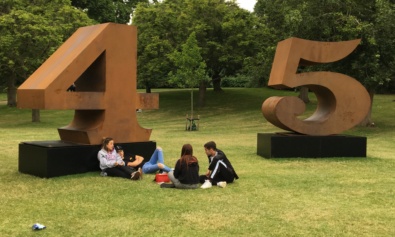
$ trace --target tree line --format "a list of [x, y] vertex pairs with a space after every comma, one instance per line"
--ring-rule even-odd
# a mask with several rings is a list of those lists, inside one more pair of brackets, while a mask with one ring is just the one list
[[79, 27], [106, 22], [129, 23], [138, 27], [138, 86], [149, 91], [153, 88], [164, 87], [199, 87], [199, 103], [204, 105], [204, 95], [206, 88], [213, 86], [215, 91], [221, 91], [221, 82], [228, 79], [243, 80], [243, 86], [256, 87], [266, 86], [277, 42], [292, 37], [321, 41], [340, 41], [361, 38], [362, 40], [355, 52], [339, 62], [308, 67], [302, 70], [328, 70], [342, 73], [357, 78], [368, 90], [373, 100], [374, 93], [393, 93], [395, 89], [395, 4], [393, 0], [258, 0], [252, 13], [240, 8], [234, 0], [165, 0], [161, 1], [131, 0], [3, 0], [0, 4], [0, 88], [7, 91], [9, 106], [16, 106], [16, 88], [25, 80]]

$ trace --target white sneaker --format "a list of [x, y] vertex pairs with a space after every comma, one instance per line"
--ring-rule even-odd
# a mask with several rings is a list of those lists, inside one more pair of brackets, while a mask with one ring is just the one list
[[211, 188], [212, 186], [211, 182], [209, 180], [205, 180], [205, 184], [204, 182], [201, 186], [202, 190], [203, 189]]
[[217, 185], [218, 186], [222, 188], [225, 188], [227, 184], [227, 182], [225, 181], [220, 181], [222, 182], [218, 182]]

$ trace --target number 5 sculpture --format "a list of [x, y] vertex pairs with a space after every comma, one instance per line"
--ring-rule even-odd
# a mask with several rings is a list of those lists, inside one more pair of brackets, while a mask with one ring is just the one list
[[338, 134], [353, 127], [362, 121], [367, 114], [370, 107], [370, 98], [368, 93], [364, 87], [358, 81], [353, 78], [343, 74], [323, 71], [313, 72], [297, 73], [298, 66], [333, 62], [342, 59], [351, 53], [359, 44], [360, 40], [355, 40], [339, 42], [324, 42], [312, 41], [296, 38], [290, 38], [278, 43], [268, 85], [277, 89], [288, 88], [294, 88], [300, 86], [305, 86], [316, 94], [318, 105], [314, 113], [309, 117], [303, 120], [297, 118], [305, 111], [305, 104], [299, 98], [290, 96], [284, 97], [271, 97], [264, 101], [262, 108], [263, 115], [269, 122], [282, 129], [302, 134], [323, 136], [326, 135]]

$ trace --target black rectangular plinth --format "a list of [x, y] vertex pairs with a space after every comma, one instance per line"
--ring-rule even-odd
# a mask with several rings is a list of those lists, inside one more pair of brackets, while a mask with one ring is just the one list
[[362, 137], [346, 135], [316, 136], [302, 135], [290, 133], [258, 133], [257, 138], [257, 154], [266, 158], [294, 158], [298, 157], [305, 158], [343, 157], [366, 157], [366, 153], [367, 141], [366, 137]]
[[[29, 142], [23, 142], [19, 144], [19, 161], [18, 168], [19, 172], [45, 178], [48, 178], [94, 171], [100, 171], [99, 162], [97, 158], [98, 151], [101, 149], [101, 145], [86, 145], [60, 141], [31, 141]], [[126, 153], [138, 154], [146, 158], [145, 160], [149, 160], [156, 148], [156, 142], [150, 141], [146, 142], [122, 143], [117, 143], [117, 145], [121, 145]]]

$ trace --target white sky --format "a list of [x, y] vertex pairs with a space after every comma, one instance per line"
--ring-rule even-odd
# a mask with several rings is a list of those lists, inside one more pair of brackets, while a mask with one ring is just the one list
[[252, 12], [257, 0], [237, 0], [236, 2], [238, 3], [240, 7], [248, 10]]

